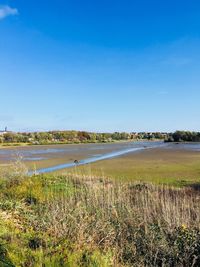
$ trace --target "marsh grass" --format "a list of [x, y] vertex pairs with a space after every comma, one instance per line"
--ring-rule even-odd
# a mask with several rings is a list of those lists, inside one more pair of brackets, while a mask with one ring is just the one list
[[[111, 178], [119, 181], [128, 182], [138, 182], [136, 181], [148, 182], [156, 184], [162, 184], [174, 186], [182, 186], [187, 185], [193, 183], [200, 183], [200, 155], [198, 152], [192, 151], [173, 149], [152, 149], [137, 153], [131, 153], [118, 158], [108, 159], [108, 160], [96, 162], [90, 165], [80, 166], [77, 168], [77, 172], [82, 175], [87, 175], [91, 173], [97, 177], [101, 177], [103, 173]], [[66, 169], [66, 173], [70, 172]]]
[[23, 157], [19, 154], [15, 154], [14, 156], [14, 160], [11, 163], [4, 166], [0, 168], [0, 176], [1, 180], [6, 179], [4, 180], [10, 181], [14, 179], [15, 178], [19, 179], [23, 179], [28, 173], [28, 169], [26, 165], [25, 165], [23, 161]]
[[143, 183], [123, 183], [105, 178], [98, 178], [91, 175], [81, 177], [77, 172], [68, 176], [54, 175], [44, 175], [29, 177], [12, 175], [1, 182], [0, 197], [0, 223], [1, 227], [0, 238], [1, 250], [5, 252], [0, 256], [2, 261], [17, 266], [191, 266], [195, 267], [200, 265], [200, 235], [199, 231], [200, 221], [200, 193], [197, 187], [176, 188]]

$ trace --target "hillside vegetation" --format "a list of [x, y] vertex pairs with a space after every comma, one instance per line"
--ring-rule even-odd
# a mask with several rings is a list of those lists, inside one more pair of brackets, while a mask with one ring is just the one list
[[16, 166], [11, 170], [1, 174], [0, 185], [0, 266], [87, 266], [104, 267], [111, 266], [141, 266], [188, 266], [195, 267], [200, 266], [200, 230], [199, 226], [200, 218], [200, 194], [198, 186], [179, 188], [175, 188], [150, 184], [132, 183], [122, 183], [105, 179], [91, 177], [43, 175], [28, 177], [24, 174], [23, 166]]

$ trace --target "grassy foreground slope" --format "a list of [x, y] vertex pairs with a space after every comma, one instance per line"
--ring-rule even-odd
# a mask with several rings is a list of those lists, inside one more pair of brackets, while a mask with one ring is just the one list
[[83, 178], [74, 176], [47, 175], [28, 177], [22, 175], [16, 168], [14, 173], [4, 173], [0, 180], [0, 266], [91, 266], [99, 267], [116, 266], [194, 266], [200, 266], [200, 194], [198, 187], [172, 188], [164, 186], [157, 186], [150, 184], [124, 183], [87, 177]]

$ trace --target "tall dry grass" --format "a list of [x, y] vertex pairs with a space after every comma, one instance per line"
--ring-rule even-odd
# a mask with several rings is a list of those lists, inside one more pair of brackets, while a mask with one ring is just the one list
[[90, 249], [99, 249], [103, 252], [112, 250], [114, 254], [113, 259], [113, 266], [149, 266], [200, 266], [200, 235], [199, 231], [200, 227], [200, 195], [199, 191], [192, 188], [171, 188], [164, 186], [157, 186], [150, 184], [120, 183], [107, 180], [88, 180], [71, 177], [65, 179], [59, 191], [52, 186], [44, 203], [39, 205], [37, 211], [38, 212], [37, 221], [33, 222], [34, 228], [38, 231], [45, 231], [46, 234], [52, 237], [55, 243], [64, 240], [69, 240], [75, 246], [76, 250], [86, 247]]

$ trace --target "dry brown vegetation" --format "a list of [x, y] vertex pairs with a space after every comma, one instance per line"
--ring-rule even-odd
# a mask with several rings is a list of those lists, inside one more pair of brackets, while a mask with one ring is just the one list
[[198, 186], [193, 186], [182, 188], [175, 188], [150, 184], [132, 183], [123, 183], [102, 179], [71, 176], [55, 176], [51, 175], [20, 178], [16, 176], [2, 180], [0, 189], [1, 199], [0, 205], [1, 211], [1, 217], [0, 221], [3, 231], [0, 235], [1, 247], [4, 251], [4, 262], [8, 261], [13, 264], [7, 266], [191, 266], [195, 267], [200, 265], [200, 224], [200, 194]]

